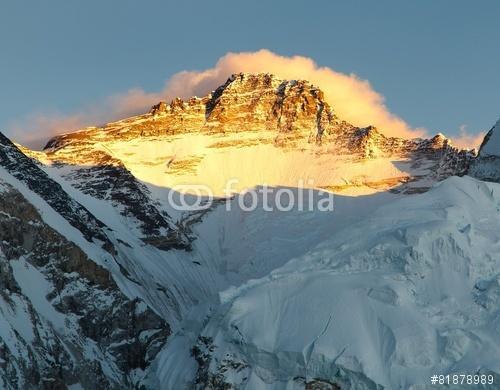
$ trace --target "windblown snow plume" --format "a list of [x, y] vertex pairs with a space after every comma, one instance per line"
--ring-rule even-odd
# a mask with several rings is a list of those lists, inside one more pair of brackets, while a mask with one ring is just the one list
[[361, 79], [354, 74], [345, 74], [326, 67], [320, 67], [310, 58], [302, 56], [282, 56], [267, 50], [263, 49], [255, 52], [229, 53], [220, 58], [214, 67], [199, 71], [182, 71], [172, 76], [161, 91], [149, 93], [139, 88], [132, 89], [123, 94], [112, 95], [98, 104], [89, 105], [78, 112], [67, 116], [59, 114], [51, 116], [43, 115], [33, 115], [23, 122], [17, 122], [10, 127], [20, 143], [27, 142], [32, 144], [34, 140], [92, 125], [98, 125], [121, 118], [141, 113], [160, 100], [170, 100], [176, 97], [188, 98], [192, 96], [203, 96], [218, 87], [232, 74], [241, 72], [260, 73], [271, 73], [284, 79], [299, 79], [308, 80], [322, 89], [325, 93], [326, 99], [340, 117], [357, 126], [363, 127], [373, 125], [379, 128], [385, 135], [409, 138], [425, 135], [424, 129], [414, 129], [403, 120], [389, 111], [385, 104], [383, 96], [374, 90], [368, 81]]
[[189, 96], [196, 95], [200, 96], [224, 82], [229, 74], [240, 72], [256, 73], [261, 72], [271, 73], [285, 79], [305, 79], [320, 87], [325, 93], [326, 99], [339, 115], [347, 121], [361, 127], [371, 125], [381, 128], [385, 135], [408, 138], [420, 136], [425, 132], [421, 129], [413, 129], [403, 120], [390, 112], [385, 105], [383, 96], [374, 90], [368, 81], [361, 79], [352, 73], [348, 75], [334, 70], [328, 67], [320, 67], [311, 58], [300, 56], [281, 56], [265, 49], [254, 52], [229, 53], [219, 59], [214, 68], [203, 71], [180, 72], [172, 77], [168, 82], [164, 92], [164, 96]]

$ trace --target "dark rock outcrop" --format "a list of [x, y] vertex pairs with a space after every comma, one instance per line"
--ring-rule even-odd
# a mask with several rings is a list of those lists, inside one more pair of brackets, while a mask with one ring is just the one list
[[0, 132], [0, 166], [7, 170], [10, 174], [43, 199], [58, 213], [62, 216], [73, 226], [81, 232], [88, 241], [99, 240], [107, 250], [112, 250], [112, 245], [104, 232], [105, 224], [99, 220], [84, 207], [73, 199], [62, 189], [61, 185], [52, 179], [29, 158], [24, 154], [6, 137]]

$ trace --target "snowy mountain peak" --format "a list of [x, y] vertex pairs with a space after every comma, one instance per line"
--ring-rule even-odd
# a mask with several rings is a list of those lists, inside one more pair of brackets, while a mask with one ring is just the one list
[[486, 135], [480, 147], [479, 155], [482, 157], [493, 156], [500, 156], [500, 118], [490, 131]]
[[449, 139], [442, 134], [443, 133], [439, 133], [437, 134], [431, 138], [432, 144], [438, 147], [442, 147], [449, 143]]
[[[226, 82], [211, 93], [201, 98], [175, 99], [169, 103], [162, 101], [152, 107], [149, 113], [111, 123], [101, 128], [90, 128], [77, 132], [57, 136], [47, 143], [46, 154], [48, 159], [87, 165], [91, 162], [101, 166], [104, 157], [116, 166], [120, 165], [141, 180], [164, 188], [192, 180], [210, 185], [217, 195], [221, 195], [226, 181], [232, 177], [241, 178], [240, 189], [265, 183], [270, 184], [296, 186], [299, 179], [314, 178], [316, 188], [325, 188], [335, 191], [371, 192], [396, 188], [400, 191], [424, 191], [436, 181], [455, 174], [462, 175], [467, 170], [470, 155], [453, 147], [443, 135], [439, 134], [431, 139], [416, 139], [412, 140], [383, 136], [383, 130], [370, 126], [360, 128], [340, 119], [326, 100], [323, 91], [306, 80], [285, 80], [268, 73], [237, 73], [228, 78]], [[150, 151], [146, 156], [136, 152], [144, 148]]]
[[214, 132], [238, 132], [248, 130], [277, 130], [281, 132], [289, 132], [303, 130], [315, 130], [318, 136], [327, 128], [333, 128], [336, 118], [327, 102], [325, 101], [323, 92], [306, 81], [302, 80], [283, 80], [273, 75], [262, 73], [258, 74], [240, 73], [230, 77], [226, 83], [215, 90], [206, 106], [206, 126]]
[[479, 178], [479, 179], [491, 181], [500, 182], [500, 120], [498, 120], [491, 130], [486, 135], [482, 143], [477, 157], [472, 163], [468, 173], [472, 176]]

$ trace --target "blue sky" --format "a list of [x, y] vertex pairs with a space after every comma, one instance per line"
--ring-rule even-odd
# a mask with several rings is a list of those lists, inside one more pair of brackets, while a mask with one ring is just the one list
[[136, 87], [149, 91], [159, 91], [170, 76], [181, 70], [201, 70], [212, 67], [219, 58], [228, 52], [252, 51], [265, 48], [284, 56], [299, 55], [310, 57], [322, 66], [327, 66], [339, 72], [354, 73], [370, 82], [375, 90], [385, 96], [387, 107], [414, 127], [425, 127], [432, 133], [439, 131], [452, 135], [457, 134], [461, 125], [465, 125], [470, 133], [489, 129], [500, 116], [498, 92], [500, 88], [500, 2], [493, 0], [472, 1], [452, 0], [385, 1], [256, 1], [248, 2], [216, 0], [210, 2], [194, 1], [67, 1], [53, 0], [2, 2], [0, 16], [0, 129], [12, 134], [13, 123], [24, 123], [35, 114], [68, 115], [109, 96]]

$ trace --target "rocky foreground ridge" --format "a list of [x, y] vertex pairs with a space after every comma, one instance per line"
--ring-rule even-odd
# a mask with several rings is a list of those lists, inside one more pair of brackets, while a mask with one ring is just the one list
[[[78, 203], [3, 136], [0, 140], [0, 314], [0, 388], [39, 388], [62, 389], [73, 383], [79, 383], [85, 388], [107, 389], [134, 385], [133, 372], [145, 370], [171, 332], [169, 325], [137, 297], [127, 297], [120, 289], [108, 270], [91, 258], [77, 244], [60, 232], [75, 229], [85, 241], [93, 243], [110, 258], [116, 255], [116, 249], [108, 236], [109, 228]], [[42, 219], [41, 212], [45, 218], [58, 219], [59, 232]]]

